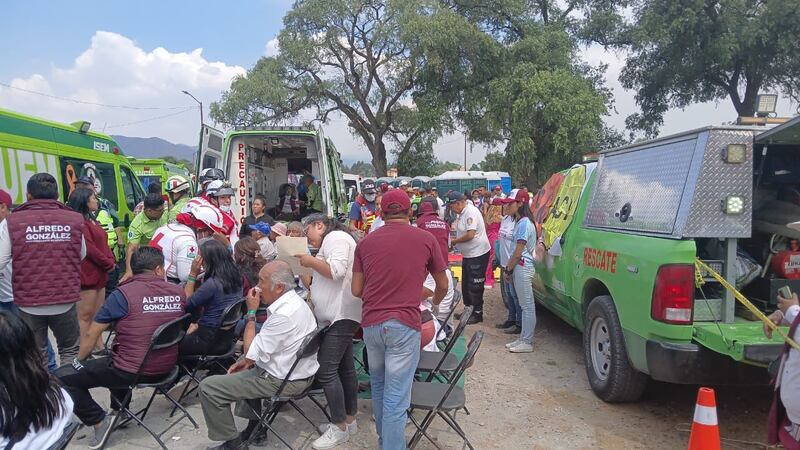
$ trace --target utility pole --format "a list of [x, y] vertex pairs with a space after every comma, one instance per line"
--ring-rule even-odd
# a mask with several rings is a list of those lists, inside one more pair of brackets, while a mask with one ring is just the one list
[[200, 129], [199, 134], [200, 138], [197, 151], [195, 158], [195, 171], [198, 177], [200, 172], [201, 154], [203, 131], [204, 118], [203, 113], [203, 103], [186, 90], [182, 90], [181, 92], [186, 95], [192, 98], [196, 102], [198, 103], [200, 112]]
[[464, 134], [464, 169], [466, 172], [467, 168], [467, 141], [468, 137], [466, 131]]

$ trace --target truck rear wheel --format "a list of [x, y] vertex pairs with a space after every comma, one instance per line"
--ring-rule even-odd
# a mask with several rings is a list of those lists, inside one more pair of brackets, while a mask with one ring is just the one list
[[592, 389], [599, 398], [607, 402], [626, 402], [638, 400], [646, 387], [647, 376], [633, 368], [628, 358], [623, 333], [612, 298], [608, 296], [598, 296], [593, 299], [588, 306], [584, 320], [583, 343], [587, 376]]

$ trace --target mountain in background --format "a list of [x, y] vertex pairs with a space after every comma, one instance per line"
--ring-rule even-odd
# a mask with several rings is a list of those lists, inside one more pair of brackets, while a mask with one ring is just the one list
[[113, 135], [111, 136], [119, 145], [124, 155], [139, 158], [162, 158], [166, 156], [171, 156], [178, 160], [189, 162], [193, 161], [196, 153], [197, 147], [183, 144], [176, 144], [157, 137], [144, 138]]

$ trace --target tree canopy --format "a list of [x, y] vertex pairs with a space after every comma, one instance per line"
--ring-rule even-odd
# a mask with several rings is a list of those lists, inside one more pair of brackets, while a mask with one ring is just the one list
[[594, 36], [595, 40], [630, 51], [620, 79], [625, 89], [636, 89], [636, 100], [642, 111], [629, 117], [627, 123], [629, 127], [643, 130], [648, 135], [655, 135], [663, 122], [663, 115], [670, 108], [682, 108], [693, 103], [729, 99], [739, 116], [754, 116], [757, 94], [764, 90], [781, 90], [800, 101], [800, 74], [800, 9], [796, 0], [684, 0], [639, 0], [634, 3], [632, 23], [616, 25], [607, 42], [604, 36]]
[[385, 176], [387, 165], [387, 145], [397, 145], [400, 149], [412, 147], [418, 138], [424, 135], [435, 135], [444, 124], [441, 119], [444, 110], [422, 99], [416, 104], [414, 95], [423, 55], [405, 28], [421, 14], [428, 14], [437, 9], [439, 4], [433, 0], [306, 0], [297, 2], [284, 19], [284, 26], [278, 37], [279, 55], [261, 58], [246, 75], [236, 78], [220, 102], [212, 104], [211, 115], [217, 121], [231, 125], [251, 125], [274, 124], [301, 117], [306, 113], [313, 115], [313, 120], [325, 122], [332, 113], [342, 114], [347, 120], [352, 133], [362, 140], [372, 156], [372, 163], [378, 176]]

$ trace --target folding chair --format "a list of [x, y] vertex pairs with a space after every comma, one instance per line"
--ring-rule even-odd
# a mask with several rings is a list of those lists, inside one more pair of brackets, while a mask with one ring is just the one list
[[[303, 392], [297, 395], [293, 396], [284, 395], [283, 392], [295, 369], [300, 360], [316, 355], [321, 345], [327, 326], [317, 328], [315, 331], [306, 336], [296, 355], [295, 360], [283, 381], [274, 395], [268, 399], [269, 401], [267, 408], [262, 408], [262, 412], [255, 410], [250, 402], [247, 403], [259, 418], [259, 423], [255, 428], [248, 439], [244, 444], [249, 445], [251, 440], [258, 435], [262, 428], [267, 428], [267, 430], [273, 434], [289, 449], [294, 448], [283, 437], [274, 430], [272, 424], [283, 406], [287, 404], [294, 408], [316, 430], [316, 425], [295, 402], [303, 398], [308, 397], [312, 389], [313, 384]], [[323, 408], [320, 404], [315, 401], [318, 407]]]
[[[450, 311], [447, 316], [444, 322], [444, 326], [448, 326], [455, 312], [456, 308], [462, 299], [462, 293], [458, 290], [454, 290], [454, 295]], [[450, 337], [446, 337], [441, 341], [437, 341], [437, 344], [441, 350], [448, 344], [450, 339], [452, 338], [452, 333]]]
[[[469, 343], [466, 355], [459, 365], [452, 378], [448, 384], [429, 382], [423, 382], [413, 381], [412, 388], [411, 403], [408, 415], [411, 421], [417, 429], [408, 444], [408, 449], [414, 449], [424, 435], [437, 449], [442, 449], [430, 436], [426, 431], [437, 415], [442, 418], [464, 441], [464, 445], [474, 450], [465, 433], [455, 419], [455, 411], [465, 408], [466, 399], [464, 390], [456, 385], [458, 381], [468, 368], [472, 366], [475, 356], [481, 344], [484, 335], [481, 330], [474, 334]], [[418, 422], [412, 413], [415, 408], [427, 411], [422, 421]]]
[[[185, 408], [169, 395], [168, 390], [175, 382], [178, 376], [179, 370], [177, 365], [162, 379], [156, 382], [140, 382], [141, 372], [152, 352], [178, 346], [185, 335], [191, 320], [191, 314], [187, 314], [162, 325], [154, 332], [147, 352], [132, 383], [127, 387], [128, 391], [120, 407], [120, 412], [115, 416], [111, 425], [112, 431], [107, 434], [101, 446], [103, 449], [114, 429], [122, 426], [133, 420], [148, 431], [163, 449], [167, 449], [161, 438], [164, 434], [184, 418], [188, 418], [196, 430], [198, 426], [196, 422]], [[157, 393], [164, 395], [168, 400], [181, 410], [183, 414], [160, 433], [154, 433], [143, 421]], [[128, 405], [135, 389], [145, 389], [153, 387], [153, 392], [146, 406], [142, 409], [136, 412], [131, 411]], [[122, 417], [126, 417], [120, 424], [115, 423]]]
[[80, 427], [80, 423], [76, 422], [71, 422], [66, 426], [64, 428], [61, 437], [46, 450], [64, 450], [73, 438], [77, 431]]
[[[201, 380], [197, 376], [198, 371], [207, 369], [215, 366], [226, 372], [228, 368], [221, 362], [232, 359], [236, 350], [236, 340], [231, 338], [231, 342], [224, 353], [208, 355], [208, 349], [201, 355], [185, 355], [179, 357], [179, 366], [182, 374], [188, 375], [189, 379], [179, 397], [177, 402], [181, 402], [187, 397], [198, 389]], [[235, 326], [237, 322], [241, 319], [244, 313], [245, 303], [245, 299], [243, 298], [228, 305], [223, 312], [221, 322], [215, 333], [215, 342], [221, 330], [228, 330]], [[173, 408], [170, 417], [176, 412], [177, 408]], [[195, 385], [190, 388], [193, 380]], [[188, 368], [191, 364], [192, 369]]]
[[458, 325], [443, 351], [439, 352], [425, 351], [421, 351], [419, 361], [416, 369], [416, 373], [425, 372], [430, 372], [425, 381], [432, 381], [435, 376], [441, 380], [440, 374], [444, 378], [444, 381], [450, 381], [446, 374], [455, 371], [459, 364], [459, 359], [451, 353], [452, 350], [461, 335], [462, 335], [473, 312], [473, 306], [466, 306], [459, 320]]

